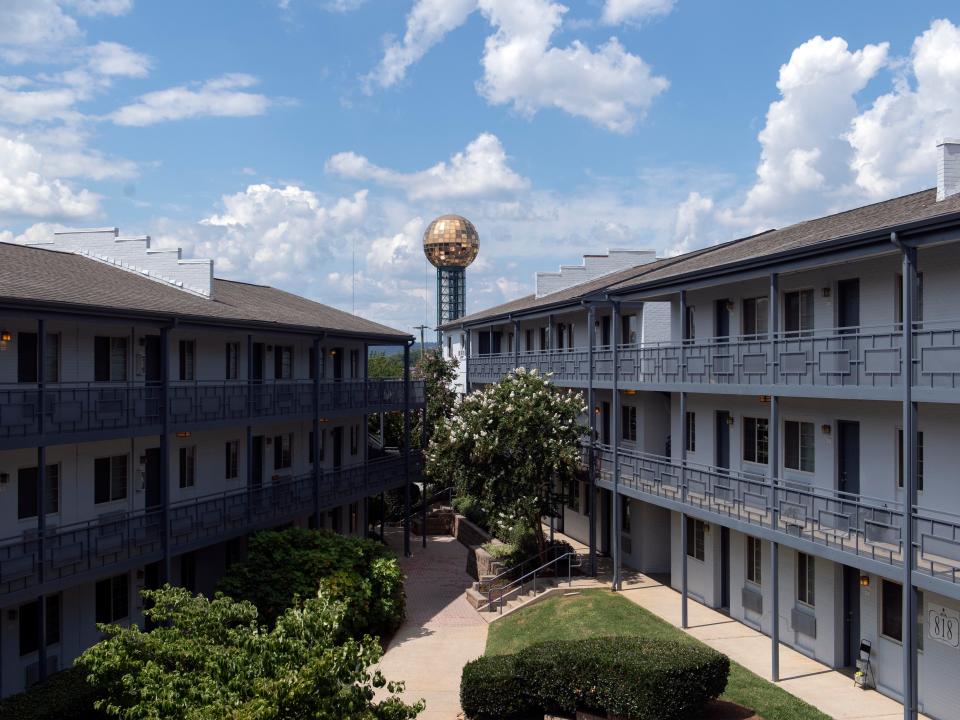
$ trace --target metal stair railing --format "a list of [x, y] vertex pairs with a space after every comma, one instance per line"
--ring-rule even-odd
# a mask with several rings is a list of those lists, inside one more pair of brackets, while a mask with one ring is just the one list
[[[548, 568], [553, 568], [553, 573], [550, 577], [559, 577], [556, 572], [556, 567], [562, 560], [567, 559], [567, 578], [568, 586], [572, 586], [572, 579], [573, 569], [582, 567], [583, 563], [582, 558], [578, 552], [566, 552], [519, 577], [502, 587], [487, 589], [487, 602], [477, 607], [477, 611], [481, 612], [492, 607], [494, 603], [498, 603], [498, 611], [502, 615], [506, 595], [510, 594], [514, 589], [518, 589], [518, 595], [522, 593], [522, 589], [525, 584], [532, 581], [532, 593], [536, 595], [536, 584], [538, 573], [542, 577]], [[497, 598], [492, 596], [497, 592]]]

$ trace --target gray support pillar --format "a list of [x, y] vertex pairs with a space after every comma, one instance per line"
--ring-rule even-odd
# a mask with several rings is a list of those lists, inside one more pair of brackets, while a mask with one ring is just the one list
[[385, 506], [385, 493], [381, 491], [380, 498], [380, 525], [379, 532], [380, 542], [383, 543], [385, 538], [384, 534], [385, 518], [386, 507]]
[[595, 369], [594, 347], [595, 343], [595, 307], [590, 304], [588, 312], [588, 338], [589, 342], [588, 353], [588, 411], [590, 427], [590, 434], [588, 450], [588, 465], [589, 481], [588, 490], [589, 530], [589, 558], [591, 574], [595, 578], [597, 573], [596, 558], [597, 507], [596, 502], [596, 414], [594, 410], [596, 401], [593, 382]]
[[[779, 452], [780, 429], [779, 412], [779, 398], [774, 389], [770, 397], [770, 404], [768, 428], [768, 469], [770, 481], [772, 527], [776, 530], [778, 526], [778, 512], [777, 489], [780, 457]], [[779, 665], [779, 543], [772, 541], [771, 546], [772, 617], [771, 628], [771, 679], [776, 682], [780, 680]], [[771, 273], [769, 287], [768, 310], [768, 334], [770, 346], [770, 366], [771, 378], [775, 386], [778, 371], [776, 342], [779, 318], [779, 278], [777, 273]]]
[[409, 557], [411, 553], [410, 542], [411, 482], [410, 459], [411, 430], [410, 425], [410, 343], [405, 343], [404, 348], [404, 462], [405, 474], [404, 497], [404, 517], [403, 528], [404, 534], [403, 543], [405, 556]]
[[[427, 486], [425, 473], [421, 471], [422, 484], [424, 489], [422, 501], [421, 515], [422, 527], [421, 535], [423, 548], [427, 548], [427, 507], [426, 496]], [[420, 440], [421, 456], [425, 458], [428, 445], [428, 436], [429, 430], [427, 413], [426, 398], [424, 398], [424, 404], [421, 411], [421, 436]]]
[[[681, 512], [680, 519], [680, 551], [682, 560], [681, 577], [681, 628], [688, 629], [688, 592], [687, 517], [685, 512]], [[686, 418], [687, 394], [685, 390], [680, 392], [680, 421], [681, 433], [680, 442], [681, 502], [686, 504], [686, 491], [687, 487], [686, 472], [687, 434]], [[685, 364], [685, 346], [687, 331], [686, 294], [685, 290], [680, 290], [679, 297], [680, 331], [681, 338], [680, 351], [680, 365], [681, 383], [685, 378], [686, 371]]]
[[467, 327], [463, 328], [464, 337], [465, 369], [465, 379], [464, 388], [465, 394], [470, 394], [470, 379], [469, 370], [471, 354], [471, 330]]
[[[247, 500], [246, 509], [248, 527], [252, 517], [252, 498], [254, 473], [253, 468], [253, 444], [252, 425], [248, 422], [245, 432], [246, 487]], [[254, 393], [253, 362], [253, 348], [252, 335], [248, 334], [246, 344], [247, 374], [247, 407], [248, 417], [252, 417], [253, 413]]]
[[[41, 683], [47, 679], [46, 618], [46, 604], [43, 589], [45, 578], [46, 487], [47, 482], [46, 467], [46, 445], [39, 445], [37, 449], [37, 477], [36, 496], [38, 547], [38, 583], [41, 591], [37, 599], [38, 609], [37, 637], [38, 643], [38, 678]], [[44, 359], [46, 340], [46, 321], [42, 318], [37, 321], [37, 383], [39, 392], [38, 427], [40, 437], [43, 437], [45, 416], [45, 392]]]
[[518, 320], [513, 320], [513, 329], [514, 339], [513, 344], [514, 368], [520, 367], [520, 324]]
[[[322, 382], [320, 368], [321, 363], [320, 354], [320, 347], [321, 337], [316, 337], [313, 342], [314, 357], [312, 370], [314, 378], [313, 388], [312, 439], [312, 444], [314, 484], [314, 525], [317, 530], [322, 526], [321, 504], [321, 489], [322, 473], [320, 457], [320, 414]], [[366, 422], [366, 414], [363, 418]]]
[[621, 400], [618, 386], [619, 364], [618, 347], [620, 343], [620, 307], [618, 302], [612, 302], [612, 317], [611, 322], [612, 328], [612, 419], [613, 481], [613, 514], [611, 546], [613, 553], [613, 576], [612, 589], [618, 592], [621, 588], [621, 565], [622, 561], [621, 542], [621, 526], [622, 522], [619, 489], [619, 441], [622, 430], [621, 425]]
[[162, 508], [162, 539], [163, 559], [161, 569], [162, 583], [171, 583], [170, 530], [170, 449], [169, 406], [170, 384], [170, 327], [160, 327], [160, 362], [161, 396], [160, 400], [161, 430], [159, 447], [160, 461], [160, 500]]
[[901, 245], [902, 257], [902, 350], [901, 381], [903, 393], [902, 407], [903, 443], [902, 451], [904, 472], [904, 496], [902, 525], [903, 569], [902, 632], [903, 636], [903, 710], [905, 720], [916, 720], [918, 711], [917, 672], [917, 598], [912, 579], [915, 564], [913, 514], [917, 498], [917, 406], [912, 397], [914, 351], [913, 342], [913, 324], [916, 318], [917, 253], [915, 248]]

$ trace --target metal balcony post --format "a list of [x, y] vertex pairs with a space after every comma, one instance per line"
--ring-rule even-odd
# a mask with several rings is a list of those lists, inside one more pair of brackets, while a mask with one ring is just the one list
[[917, 493], [917, 406], [912, 397], [912, 374], [914, 357], [913, 338], [913, 324], [916, 318], [917, 250], [899, 242], [896, 233], [892, 233], [892, 241], [900, 247], [902, 256], [902, 348], [901, 381], [903, 392], [902, 404], [904, 489], [903, 517], [902, 522], [903, 587], [902, 614], [903, 655], [903, 715], [905, 720], [916, 720], [918, 711], [917, 670], [917, 599], [912, 576], [915, 564], [913, 516]]
[[590, 305], [588, 311], [588, 364], [589, 368], [588, 379], [588, 411], [590, 426], [590, 436], [588, 448], [588, 477], [589, 481], [588, 490], [589, 530], [589, 554], [591, 574], [595, 578], [597, 573], [596, 562], [596, 462], [596, 416], [594, 411], [595, 401], [594, 378], [595, 312], [594, 306]]
[[322, 472], [320, 458], [320, 418], [321, 396], [320, 347], [321, 337], [316, 337], [313, 342], [314, 357], [312, 370], [314, 378], [313, 388], [312, 439], [312, 450], [314, 461], [313, 466], [314, 482], [314, 494], [315, 528], [319, 529], [321, 525], [321, 484]]
[[471, 330], [467, 327], [463, 327], [464, 337], [465, 367], [465, 385], [464, 389], [466, 394], [469, 394], [470, 390], [470, 372], [471, 350]]
[[171, 581], [170, 568], [170, 447], [169, 439], [170, 407], [169, 399], [170, 387], [169, 327], [163, 325], [160, 329], [160, 398], [161, 432], [159, 445], [160, 463], [159, 471], [160, 477], [160, 501], [162, 508], [162, 536], [161, 540], [163, 555], [161, 570], [162, 582], [167, 583]]
[[[40, 592], [37, 599], [38, 609], [37, 637], [38, 645], [38, 676], [40, 683], [47, 679], [46, 622], [45, 597], [43, 590], [46, 560], [45, 554], [46, 508], [46, 446], [41, 444], [37, 448], [37, 483], [36, 490], [38, 557], [37, 567]], [[45, 320], [41, 317], [37, 322], [37, 363], [38, 411], [37, 420], [39, 436], [43, 437], [46, 411], [44, 385], [44, 359], [46, 339]]]
[[[779, 414], [779, 399], [775, 390], [771, 391], [768, 430], [768, 472], [770, 480], [772, 529], [776, 530], [778, 526], [777, 480], [779, 473], [779, 441], [780, 437]], [[771, 541], [772, 616], [771, 627], [771, 679], [776, 682], [780, 680], [779, 665], [779, 543]], [[770, 273], [768, 308], [768, 330], [772, 362], [771, 377], [775, 385], [777, 376], [776, 355], [776, 338], [778, 330], [779, 312], [779, 277], [777, 273]]]
[[518, 368], [520, 365], [520, 324], [519, 320], [513, 319], [513, 326], [514, 334], [513, 345], [514, 369]]
[[[254, 473], [253, 468], [253, 444], [252, 425], [248, 422], [245, 433], [246, 487], [246, 514], [248, 527], [252, 520], [252, 498]], [[252, 335], [248, 333], [246, 344], [247, 374], [247, 413], [248, 419], [252, 417], [253, 413], [254, 374], [253, 369], [253, 346]]]
[[[681, 628], [688, 629], [688, 593], [687, 516], [685, 512], [681, 512], [680, 519], [680, 549], [682, 561], [681, 576]], [[681, 391], [679, 401], [680, 429], [680, 487], [682, 504], [686, 504], [686, 456], [688, 444], [686, 415], [687, 399], [687, 391]], [[680, 290], [679, 297], [680, 332], [681, 337], [680, 350], [680, 377], [682, 382], [685, 374], [684, 349], [687, 334], [686, 291]]]
[[618, 347], [620, 343], [620, 306], [618, 302], [612, 301], [612, 308], [612, 393], [613, 397], [612, 412], [613, 486], [613, 514], [611, 547], [614, 555], [612, 589], [618, 592], [621, 588], [621, 564], [622, 560], [621, 543], [621, 514], [619, 488], [619, 441], [622, 430], [621, 425], [621, 403], [618, 385], [619, 365]]
[[404, 470], [405, 474], [404, 497], [404, 536], [403, 540], [405, 556], [409, 557], [411, 553], [410, 544], [411, 479], [410, 464], [410, 447], [411, 439], [410, 416], [410, 342], [404, 344]]

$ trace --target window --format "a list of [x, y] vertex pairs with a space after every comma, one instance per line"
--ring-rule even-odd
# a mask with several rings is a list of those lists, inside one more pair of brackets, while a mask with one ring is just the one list
[[191, 340], [181, 340], [179, 343], [179, 379], [182, 381], [191, 381], [195, 379], [195, 341]]
[[127, 381], [127, 337], [108, 337], [96, 336], [94, 340], [95, 362], [95, 381]]
[[803, 553], [797, 553], [797, 597], [798, 601], [811, 607], [815, 607], [815, 561], [814, 557]]
[[629, 441], [636, 442], [637, 438], [637, 408], [634, 406], [625, 405], [621, 408], [622, 434], [622, 438]]
[[[452, 340], [452, 336], [448, 334], [446, 340], [447, 338], [447, 351], [446, 358], [453, 358]], [[511, 337], [512, 340], [512, 334]]]
[[95, 616], [97, 624], [104, 624], [115, 623], [128, 617], [129, 613], [129, 588], [128, 575], [125, 573], [97, 582], [95, 588]]
[[744, 461], [761, 464], [769, 463], [768, 450], [768, 418], [751, 418], [745, 417], [743, 424], [743, 457]]
[[179, 448], [179, 488], [185, 488], [195, 487], [196, 479], [196, 446]]
[[604, 316], [599, 320], [601, 331], [601, 345], [608, 348], [611, 344], [611, 316]]
[[351, 378], [359, 378], [361, 374], [360, 371], [360, 351], [356, 349], [350, 350], [350, 358]]
[[[19, 654], [23, 656], [35, 652], [39, 649], [39, 632], [40, 606], [39, 599], [20, 606], [18, 610], [19, 632]], [[48, 647], [60, 643], [61, 627], [61, 597], [59, 593], [45, 597], [45, 640]]]
[[240, 346], [238, 342], [226, 343], [225, 372], [225, 379], [232, 380], [239, 379]]
[[180, 586], [186, 589], [192, 593], [196, 593], [196, 589], [197, 585], [196, 580], [196, 556], [195, 552], [187, 552], [180, 556]]
[[621, 316], [621, 331], [620, 344], [634, 344], [638, 342], [638, 317], [633, 314]]
[[[22, 468], [18, 471], [18, 519], [25, 519], [37, 516], [37, 497], [38, 467]], [[57, 513], [59, 509], [58, 505], [59, 497], [59, 464], [46, 465], [46, 477], [47, 487], [45, 501], [46, 514]]]
[[533, 343], [533, 330], [528, 328], [525, 332], [525, 348], [527, 352], [531, 352], [535, 350]]
[[350, 504], [348, 509], [349, 513], [349, 528], [348, 532], [352, 534], [356, 533], [359, 525], [359, 502], [354, 502]]
[[293, 375], [293, 347], [276, 345], [274, 353], [274, 375], [275, 379], [292, 379]]
[[[17, 336], [18, 366], [18, 382], [25, 383], [36, 383], [38, 379], [38, 335], [34, 333], [19, 332]], [[58, 334], [48, 333], [45, 340], [43, 366], [44, 382], [59, 382], [60, 339]]]
[[[917, 466], [917, 490], [922, 492], [923, 488], [924, 450], [923, 432], [917, 432], [916, 456]], [[898, 487], [903, 489], [904, 485], [903, 439], [903, 431], [900, 427], [897, 431], [897, 442], [896, 449], [898, 468]]]
[[308, 434], [308, 463], [314, 464], [316, 455], [315, 450], [315, 433], [311, 430]]
[[695, 326], [695, 310], [694, 306], [688, 305], [685, 308], [685, 326], [683, 332], [683, 339], [686, 341], [691, 341], [696, 337]]
[[[903, 322], [903, 307], [902, 303], [903, 279], [901, 274], [897, 274], [896, 283], [895, 312], [895, 322], [899, 324]], [[923, 320], [923, 273], [917, 273], [917, 286], [915, 300], [915, 320]]]
[[539, 330], [539, 344], [540, 350], [545, 350], [549, 349], [547, 338], [547, 328], [542, 326]]
[[95, 504], [111, 502], [127, 498], [128, 459], [125, 454], [111, 457], [99, 458], [94, 460]]
[[748, 582], [758, 585], [762, 584], [762, 544], [760, 540], [756, 538], [748, 536], [746, 547], [747, 556], [746, 561], [746, 578]]
[[705, 535], [706, 523], [687, 516], [686, 522], [687, 526], [686, 553], [688, 556], [701, 561], [705, 560]]
[[239, 478], [239, 440], [227, 441], [225, 447], [225, 479], [230, 480]]
[[567, 507], [576, 512], [580, 512], [580, 481], [577, 477], [569, 481], [567, 495], [565, 499]]
[[685, 416], [686, 430], [686, 450], [689, 452], [695, 452], [696, 446], [696, 431], [695, 412], [687, 411]]
[[765, 338], [768, 330], [769, 308], [769, 298], [765, 297], [751, 298], [743, 300], [743, 311], [742, 334], [749, 337], [758, 338]]
[[327, 435], [326, 429], [320, 429], [319, 454], [319, 461], [322, 463], [325, 457], [325, 449], [326, 433]]
[[359, 446], [359, 426], [353, 425], [350, 429], [350, 437], [351, 455], [358, 455]]
[[784, 293], [784, 332], [799, 335], [808, 335], [813, 331], [814, 321], [813, 290], [809, 289]]
[[312, 380], [317, 378], [317, 367], [316, 367], [318, 355], [315, 347], [311, 346], [308, 350], [308, 377]]
[[784, 464], [785, 468], [807, 472], [814, 472], [815, 466], [814, 459], [815, 455], [814, 444], [814, 425], [810, 422], [784, 421]]
[[289, 469], [292, 465], [292, 449], [293, 433], [287, 433], [275, 436], [274, 441], [274, 469]]
[[881, 634], [895, 641], [902, 642], [902, 592], [902, 584], [883, 579], [881, 583]]

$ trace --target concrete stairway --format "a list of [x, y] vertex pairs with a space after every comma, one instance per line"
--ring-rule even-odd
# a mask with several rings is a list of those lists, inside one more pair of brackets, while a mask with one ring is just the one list
[[481, 613], [495, 615], [506, 614], [528, 604], [535, 599], [541, 596], [547, 591], [558, 586], [560, 579], [553, 577], [539, 577], [534, 580], [514, 586], [501, 594], [495, 591], [491, 596], [494, 601], [488, 605], [488, 594], [481, 589], [483, 581], [473, 583], [472, 587], [465, 591], [468, 602]]

